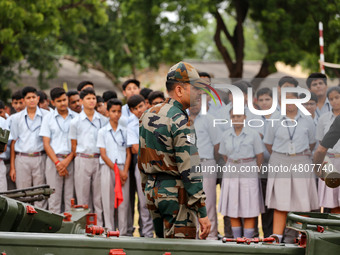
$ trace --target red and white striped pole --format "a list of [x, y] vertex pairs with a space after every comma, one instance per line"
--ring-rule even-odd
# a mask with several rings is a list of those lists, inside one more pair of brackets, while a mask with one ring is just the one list
[[319, 37], [320, 53], [320, 65], [321, 73], [325, 74], [325, 69], [323, 63], [325, 61], [324, 52], [324, 47], [323, 30], [323, 23], [321, 22], [319, 22]]

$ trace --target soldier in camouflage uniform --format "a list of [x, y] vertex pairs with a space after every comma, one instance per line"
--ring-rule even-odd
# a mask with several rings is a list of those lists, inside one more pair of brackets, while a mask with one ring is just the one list
[[140, 143], [138, 157], [138, 166], [140, 170], [143, 190], [145, 192], [148, 208], [152, 217], [157, 237], [172, 238], [186, 238], [195, 239], [197, 235], [197, 215], [201, 230], [200, 238], [205, 239], [209, 234], [211, 225], [207, 215], [205, 204], [205, 196], [202, 185], [202, 177], [200, 173], [195, 172], [196, 166], [199, 166], [200, 161], [196, 145], [195, 131], [190, 123], [186, 110], [191, 104], [195, 104], [199, 95], [198, 89], [192, 86], [201, 86], [207, 82], [200, 79], [196, 70], [188, 63], [181, 62], [170, 68], [167, 78], [166, 86], [170, 98], [161, 104], [154, 106], [144, 113], [140, 119]]

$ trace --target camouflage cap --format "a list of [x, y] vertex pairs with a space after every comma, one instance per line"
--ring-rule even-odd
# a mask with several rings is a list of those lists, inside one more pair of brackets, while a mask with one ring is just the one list
[[208, 85], [210, 85], [211, 84], [207, 81], [203, 79], [201, 79], [197, 71], [191, 64], [184, 62], [179, 62], [170, 68], [168, 73], [167, 76], [167, 81], [171, 81], [171, 80], [184, 83], [189, 83], [194, 86], [204, 88]]

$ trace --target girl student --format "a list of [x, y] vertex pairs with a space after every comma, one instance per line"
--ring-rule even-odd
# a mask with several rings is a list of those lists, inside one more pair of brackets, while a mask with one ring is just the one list
[[[221, 190], [221, 195], [219, 203], [219, 210], [222, 215], [230, 217], [233, 234], [234, 238], [244, 236], [248, 238], [252, 238], [255, 230], [255, 219], [260, 213], [264, 211], [264, 206], [260, 184], [258, 177], [259, 168], [263, 161], [263, 152], [264, 150], [261, 138], [258, 132], [244, 125], [247, 116], [233, 114], [233, 109], [231, 108], [230, 113], [230, 117], [233, 127], [226, 130], [223, 134], [219, 149], [219, 153], [223, 155], [227, 168], [232, 170], [229, 172], [224, 172], [223, 175]], [[241, 217], [244, 221], [243, 228], [243, 235], [242, 232]]]
[[[288, 104], [286, 107], [286, 115], [281, 116], [280, 121], [276, 121], [273, 125], [273, 127], [267, 128], [264, 137], [264, 143], [269, 153], [271, 154], [269, 164], [272, 168], [279, 167], [286, 170], [272, 171], [268, 171], [268, 179], [266, 195], [266, 205], [270, 208], [274, 208], [273, 229], [273, 235], [276, 235], [281, 243], [283, 236], [287, 214], [290, 211], [307, 212], [313, 210], [318, 209], [318, 202], [315, 176], [312, 170], [311, 152], [315, 145], [315, 126], [312, 118], [299, 111], [296, 105]], [[287, 98], [298, 98], [298, 93], [287, 93]]]
[[[340, 115], [340, 87], [331, 87], [327, 93], [327, 97], [332, 107], [332, 111], [325, 113], [319, 118], [317, 126], [316, 139], [319, 141], [321, 141], [327, 132], [337, 116]], [[340, 187], [334, 188], [330, 188], [326, 186], [324, 180], [320, 179], [319, 180], [318, 195], [319, 199], [319, 203], [320, 207], [331, 208], [331, 213], [340, 213]], [[327, 155], [336, 169], [340, 169], [340, 141], [338, 141], [332, 149], [329, 149]]]

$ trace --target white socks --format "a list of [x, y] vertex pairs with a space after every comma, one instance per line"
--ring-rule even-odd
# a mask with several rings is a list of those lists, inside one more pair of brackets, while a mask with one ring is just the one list
[[242, 237], [242, 227], [240, 226], [238, 227], [232, 227], [232, 230], [234, 238]]
[[243, 229], [244, 233], [244, 237], [249, 238], [253, 238], [255, 230], [254, 228], [245, 228]]

